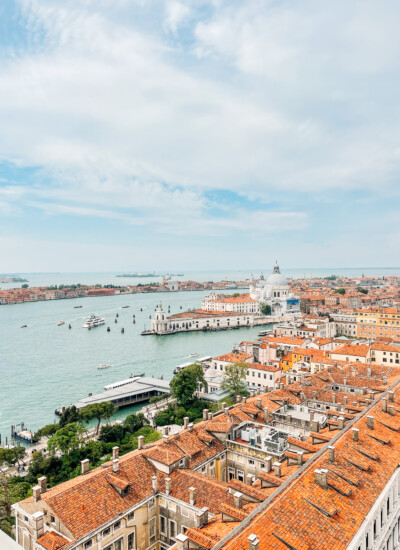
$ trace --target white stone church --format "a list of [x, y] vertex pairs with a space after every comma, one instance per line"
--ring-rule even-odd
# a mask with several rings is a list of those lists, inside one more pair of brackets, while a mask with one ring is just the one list
[[300, 312], [300, 302], [299, 297], [294, 295], [290, 290], [287, 279], [281, 274], [277, 261], [271, 274], [266, 280], [262, 273], [258, 280], [252, 278], [250, 284], [250, 297], [257, 300], [261, 303], [265, 303], [271, 307], [271, 315], [278, 316], [293, 312], [293, 313]]

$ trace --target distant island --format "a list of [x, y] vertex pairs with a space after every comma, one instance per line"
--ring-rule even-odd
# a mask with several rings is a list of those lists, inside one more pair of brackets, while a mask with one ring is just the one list
[[[164, 277], [165, 275], [153, 273], [132, 273], [128, 274], [120, 274], [116, 275], [116, 277], [135, 278], [139, 278], [160, 277]], [[170, 276], [183, 276], [185, 275], [181, 273], [179, 274], [170, 274]]]
[[0, 277], [0, 283], [23, 283], [28, 282], [28, 280], [24, 278], [18, 277]]
[[141, 278], [156, 277], [160, 277], [163, 275], [158, 275], [154, 273], [129, 273], [127, 274], [119, 274], [115, 276], [117, 277], [136, 278]]

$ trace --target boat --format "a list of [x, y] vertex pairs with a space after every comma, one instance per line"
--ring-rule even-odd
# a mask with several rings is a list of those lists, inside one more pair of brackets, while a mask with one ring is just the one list
[[110, 327], [107, 327], [107, 332], [110, 332]]
[[65, 321], [59, 321], [57, 325], [57, 326], [61, 326], [65, 324]]
[[198, 353], [197, 352], [189, 354], [189, 357], [193, 357], [198, 356]]
[[101, 364], [96, 368], [100, 369], [104, 369], [109, 368], [113, 365], [107, 364]]
[[124, 328], [121, 328], [121, 333], [124, 333]]
[[105, 323], [105, 319], [100, 317], [98, 317], [92, 314], [90, 318], [86, 320], [83, 326], [83, 328], [87, 328], [90, 329], [97, 326], [101, 325]]
[[77, 305], [79, 306], [74, 306], [75, 309], [84, 307], [81, 305]]
[[70, 329], [72, 328], [70, 323], [68, 326], [69, 330]]
[[21, 328], [27, 328], [27, 325], [25, 324], [26, 325], [22, 325]]
[[122, 308], [127, 308], [131, 307], [128, 305], [124, 305], [126, 306], [122, 306]]

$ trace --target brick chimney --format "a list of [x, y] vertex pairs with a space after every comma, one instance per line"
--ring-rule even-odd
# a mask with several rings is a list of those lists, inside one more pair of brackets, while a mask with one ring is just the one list
[[38, 478], [38, 483], [40, 487], [40, 490], [41, 494], [45, 493], [47, 489], [47, 479], [45, 476], [41, 476], [43, 477]]
[[388, 402], [386, 398], [383, 398], [382, 401], [382, 411], [386, 413], [388, 412]]
[[250, 391], [250, 397], [254, 397], [255, 395], [255, 390], [253, 389], [251, 390]]
[[281, 477], [281, 464], [280, 462], [276, 462], [272, 465], [274, 472], [275, 476], [277, 477]]
[[[33, 527], [33, 536], [34, 540], [38, 540], [44, 533], [44, 515], [42, 511], [37, 511], [32, 515]], [[34, 487], [33, 490], [35, 489]]]
[[89, 471], [89, 459], [85, 459], [81, 461], [81, 473], [82, 475], [88, 473]]
[[167, 477], [166, 479], [165, 477], [165, 491], [166, 495], [169, 495], [171, 491], [171, 478]]
[[119, 458], [119, 448], [118, 446], [114, 446], [112, 449], [112, 459], [114, 460]]
[[262, 400], [261, 398], [257, 398], [256, 403], [257, 408], [262, 409]]
[[273, 458], [269, 457], [265, 460], [265, 469], [268, 474], [271, 470], [271, 467], [272, 459]]
[[200, 528], [204, 526], [207, 523], [208, 519], [208, 514], [209, 508], [205, 507], [203, 507], [200, 511], [196, 513], [195, 520], [196, 527]]
[[177, 546], [177, 550], [188, 550], [189, 546], [189, 540], [187, 536], [181, 533], [180, 533], [176, 536]]
[[194, 506], [196, 503], [196, 489], [193, 487], [189, 487], [190, 503], [190, 505]]
[[191, 432], [193, 431], [193, 423], [189, 423], [188, 427], [188, 431]]
[[112, 469], [114, 473], [118, 473], [119, 469], [119, 459], [117, 458], [112, 461]]
[[339, 430], [342, 430], [344, 428], [345, 422], [345, 418], [341, 416], [338, 419], [338, 426]]
[[203, 421], [206, 421], [208, 418], [208, 414], [209, 410], [207, 409], [203, 409]]
[[389, 405], [388, 410], [389, 414], [394, 416], [395, 414], [395, 410], [394, 405]]
[[240, 403], [242, 399], [243, 398], [239, 395], [236, 395], [236, 403]]
[[139, 450], [143, 448], [144, 440], [144, 436], [139, 436], [138, 439], [138, 448]]
[[248, 473], [246, 477], [247, 483], [248, 485], [252, 485], [253, 481], [254, 481], [254, 477], [253, 474], [249, 473]]
[[359, 430], [360, 429], [354, 428], [352, 430], [353, 437], [353, 441], [359, 441]]
[[251, 534], [248, 538], [249, 544], [248, 548], [250, 549], [248, 550], [259, 550], [259, 542], [260, 542], [258, 538], [255, 534]]
[[238, 508], [242, 508], [243, 502], [243, 494], [240, 492], [238, 491], [233, 494], [234, 504], [234, 506]]
[[297, 465], [300, 466], [303, 464], [303, 453], [304, 455], [303, 451], [297, 451]]
[[208, 420], [212, 420], [213, 417], [213, 413], [209, 412], [208, 413]]
[[335, 448], [334, 446], [330, 446], [328, 447], [329, 451], [329, 458], [330, 462], [334, 462], [335, 460]]
[[393, 391], [389, 391], [387, 394], [390, 402], [394, 403], [394, 393]]
[[41, 489], [39, 485], [35, 486], [34, 486], [32, 490], [33, 492], [33, 497], [35, 502], [37, 502], [39, 501], [41, 497], [40, 498], [41, 493]]
[[315, 482], [320, 486], [325, 489], [327, 489], [328, 485], [327, 480], [328, 470], [326, 469], [315, 469], [314, 472], [315, 478]]
[[264, 419], [267, 424], [269, 421], [269, 411], [268, 407], [264, 407]]
[[374, 417], [369, 415], [368, 417], [367, 415], [367, 426], [369, 429], [374, 430]]
[[334, 392], [332, 392], [332, 403], [336, 403], [336, 393]]

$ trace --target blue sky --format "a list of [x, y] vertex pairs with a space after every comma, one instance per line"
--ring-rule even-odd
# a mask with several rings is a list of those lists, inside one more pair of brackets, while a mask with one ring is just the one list
[[389, 0], [383, 5], [375, 1], [265, 0], [228, 1], [216, 0], [6, 0], [0, 4], [0, 272], [37, 271], [91, 271], [129, 269], [227, 269], [269, 265], [278, 257], [283, 267], [321, 267], [398, 266], [400, 245], [400, 121], [399, 92], [400, 36], [396, 25], [400, 18], [400, 2]]

